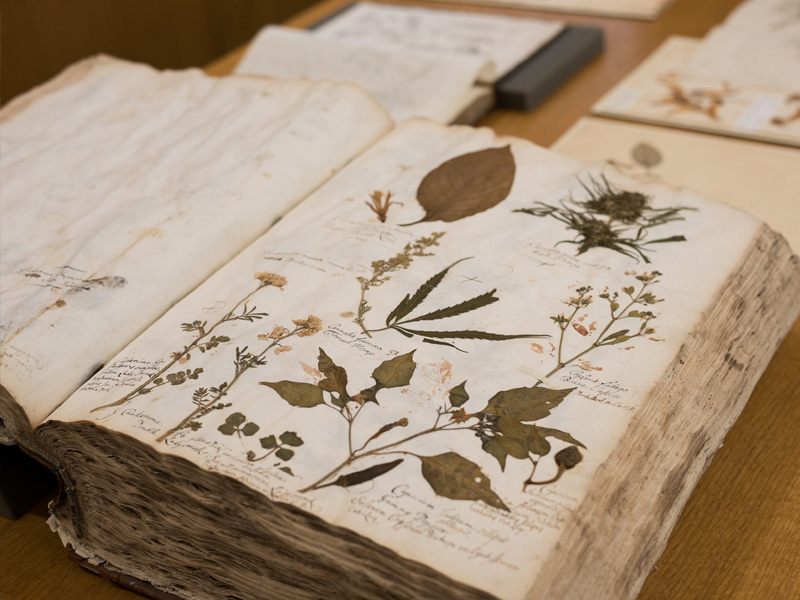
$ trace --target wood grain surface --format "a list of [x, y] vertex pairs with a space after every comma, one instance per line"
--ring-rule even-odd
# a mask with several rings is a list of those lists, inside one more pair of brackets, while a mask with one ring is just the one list
[[[800, 458], [795, 446], [800, 432], [800, 320], [796, 322], [755, 389], [745, 409], [690, 498], [668, 542], [667, 548], [643, 586], [638, 600], [745, 600], [756, 599], [785, 600], [800, 598]], [[494, 111], [480, 123], [502, 134], [516, 135], [548, 147], [580, 117], [588, 114], [591, 105], [671, 34], [701, 36], [722, 20], [740, 0], [679, 0], [655, 22], [553, 14], [522, 10], [462, 6], [467, 10], [565, 19], [568, 23], [601, 26], [606, 33], [606, 51], [533, 113]], [[86, 572], [69, 560], [56, 535], [45, 525], [46, 509], [43, 503], [16, 522], [0, 519], [0, 597], [4, 600], [87, 599], [130, 600], [140, 597]], [[330, 0], [319, 4], [287, 23], [304, 28], [345, 4], [349, 0]], [[231, 72], [244, 50], [239, 49], [208, 66], [207, 71], [218, 76]]]

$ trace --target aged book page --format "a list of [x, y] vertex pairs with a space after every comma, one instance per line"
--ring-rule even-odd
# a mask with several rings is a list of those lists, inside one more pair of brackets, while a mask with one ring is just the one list
[[604, 163], [613, 169], [638, 180], [688, 187], [704, 196], [744, 210], [761, 219], [786, 238], [793, 250], [800, 248], [800, 205], [797, 200], [800, 183], [800, 150], [762, 143], [604, 119], [582, 118], [550, 148], [568, 156], [594, 163]]
[[365, 47], [358, 43], [319, 36], [313, 32], [271, 25], [261, 30], [251, 44], [235, 72], [240, 75], [258, 75], [290, 79], [305, 79], [345, 81], [361, 86], [386, 108], [396, 123], [400, 123], [412, 117], [425, 117], [448, 124], [462, 112], [480, 74], [485, 71], [490, 62], [483, 56], [443, 54], [412, 50], [397, 51], [389, 47]]
[[12, 442], [25, 418], [12, 404], [19, 403], [34, 427], [108, 359], [183, 296], [270, 227], [273, 222], [389, 129], [391, 120], [379, 106], [355, 86], [329, 83], [263, 81], [211, 78], [198, 71], [166, 72], [101, 56], [75, 65], [51, 82], [5, 107], [2, 113], [2, 233], [0, 355], [2, 387], [0, 440]]
[[788, 79], [784, 87], [742, 84], [719, 77], [697, 76], [688, 71], [687, 66], [703, 43], [701, 40], [678, 36], [672, 36], [615, 87], [598, 101], [591, 109], [594, 114], [664, 125], [795, 146], [800, 146], [800, 115], [798, 111], [797, 90], [792, 88], [792, 82]]
[[[156, 322], [68, 400], [42, 429], [50, 441], [106, 429], [133, 437], [144, 454], [156, 449], [168, 461], [184, 459], [206, 471], [230, 476], [262, 495], [353, 532], [451, 579], [454, 597], [526, 598], [530, 588], [550, 580], [541, 567], [558, 556], [558, 545], [612, 459], [634, 434], [629, 427], [660, 408], [648, 403], [692, 334], [720, 301], [717, 295], [762, 233], [759, 220], [685, 190], [674, 190], [602, 172], [517, 139], [497, 138], [487, 129], [449, 128], [413, 119], [379, 142]], [[126, 557], [106, 552], [90, 536], [78, 539], [70, 522], [58, 521], [63, 539], [127, 571]], [[177, 574], [162, 579], [150, 572], [153, 583], [169, 588]], [[715, 451], [695, 440], [695, 454]], [[291, 597], [307, 597], [299, 580]], [[653, 524], [665, 537], [670, 520]], [[683, 408], [707, 399], [686, 397]]]

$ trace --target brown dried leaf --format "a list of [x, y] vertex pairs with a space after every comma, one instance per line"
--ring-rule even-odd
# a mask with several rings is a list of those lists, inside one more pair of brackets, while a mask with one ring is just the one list
[[423, 179], [417, 191], [417, 200], [426, 212], [424, 217], [415, 223], [435, 221], [452, 222], [488, 210], [503, 201], [509, 195], [515, 176], [515, 162], [509, 145], [502, 148], [491, 148], [459, 156], [445, 162], [427, 174]]

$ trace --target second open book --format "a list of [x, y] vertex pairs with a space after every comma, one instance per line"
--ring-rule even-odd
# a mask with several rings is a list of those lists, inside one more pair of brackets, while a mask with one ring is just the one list
[[[690, 192], [634, 182], [513, 138], [498, 138], [491, 131], [412, 120], [381, 138], [126, 345], [53, 413], [36, 420], [22, 388], [13, 396], [37, 430], [17, 435], [55, 465], [65, 480], [65, 495], [54, 509], [53, 527], [81, 554], [183, 598], [263, 598], [265, 588], [276, 598], [436, 598], [633, 597], [661, 551], [681, 508], [785, 332], [798, 315], [799, 265], [782, 239], [753, 217]], [[50, 360], [60, 364], [81, 347], [65, 341]], [[382, 115], [352, 121], [383, 128]]]

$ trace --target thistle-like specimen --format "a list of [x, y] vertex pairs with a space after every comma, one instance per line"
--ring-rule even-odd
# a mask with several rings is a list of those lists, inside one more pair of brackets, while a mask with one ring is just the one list
[[691, 210], [685, 207], [670, 207], [658, 209], [652, 207], [650, 197], [640, 192], [617, 189], [603, 175], [600, 181], [590, 178], [590, 185], [579, 182], [589, 196], [583, 200], [575, 200], [571, 198], [557, 206], [539, 202], [532, 208], [514, 210], [539, 217], [552, 217], [563, 223], [576, 234], [574, 239], [558, 242], [578, 245], [577, 255], [582, 254], [593, 248], [605, 248], [635, 259], [651, 262], [645, 253], [648, 245], [659, 243], [685, 241], [685, 236], [679, 235], [652, 240], [647, 239], [649, 229], [675, 221], [682, 220], [681, 211]]

